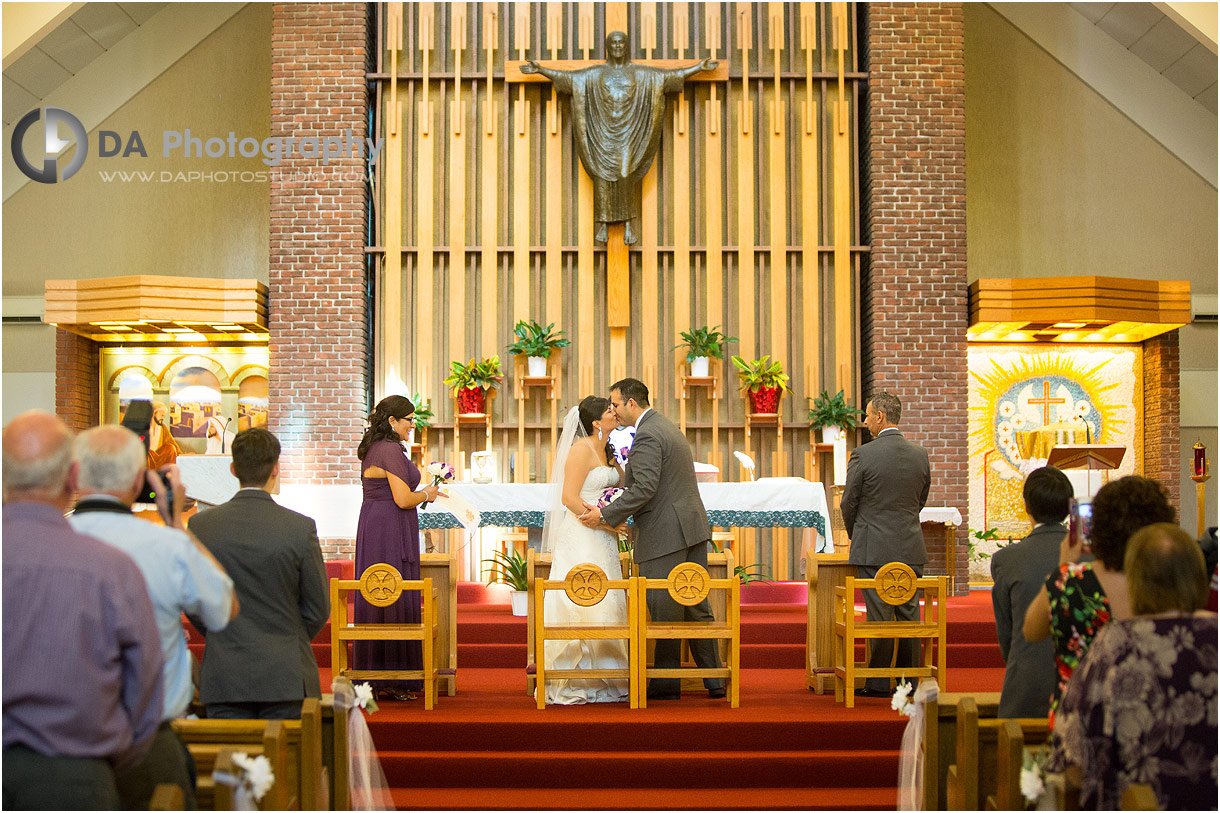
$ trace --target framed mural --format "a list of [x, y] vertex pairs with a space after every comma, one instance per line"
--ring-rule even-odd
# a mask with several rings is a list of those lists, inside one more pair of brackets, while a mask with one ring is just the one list
[[[969, 389], [968, 420], [970, 462], [969, 517], [973, 530], [995, 528], [1002, 539], [1024, 537], [1031, 527], [1022, 499], [1022, 488], [1027, 472], [1046, 464], [1046, 457], [1053, 446], [1089, 442], [1124, 446], [1127, 450], [1120, 468], [1112, 472], [1068, 472], [1079, 495], [1092, 492], [1108, 479], [1142, 471], [1143, 448], [1142, 351], [1139, 345], [1011, 344], [972, 344], [968, 348]], [[989, 563], [972, 561], [971, 578], [989, 579]]]

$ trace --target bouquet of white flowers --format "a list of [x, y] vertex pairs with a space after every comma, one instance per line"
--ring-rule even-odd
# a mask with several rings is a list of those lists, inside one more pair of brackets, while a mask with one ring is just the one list
[[374, 713], [379, 710], [378, 704], [376, 703], [373, 690], [370, 684], [366, 682], [353, 685], [356, 703], [359, 707], [365, 710], [370, 714]]
[[456, 469], [450, 464], [438, 461], [433, 461], [425, 468], [425, 472], [433, 478], [432, 485], [438, 485], [443, 482], [450, 482], [456, 477]]
[[615, 487], [611, 487], [603, 490], [597, 502], [597, 508], [603, 508], [609, 505], [621, 496], [625, 489]]
[[255, 801], [261, 801], [264, 796], [274, 783], [275, 777], [271, 764], [265, 755], [254, 756], [236, 751], [233, 755], [233, 763], [242, 770], [241, 784]]

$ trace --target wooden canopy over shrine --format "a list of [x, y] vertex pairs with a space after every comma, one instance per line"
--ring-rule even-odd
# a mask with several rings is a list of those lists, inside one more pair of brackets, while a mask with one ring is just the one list
[[1090, 276], [1012, 279], [980, 279], [970, 285], [970, 314], [969, 341], [1032, 342], [1137, 343], [1181, 327], [1191, 321], [1190, 282]]
[[135, 275], [129, 276], [74, 280], [48, 280], [45, 284], [44, 322], [98, 342], [128, 342], [223, 341], [264, 342], [268, 340], [267, 317], [267, 286], [255, 279], [227, 279]]

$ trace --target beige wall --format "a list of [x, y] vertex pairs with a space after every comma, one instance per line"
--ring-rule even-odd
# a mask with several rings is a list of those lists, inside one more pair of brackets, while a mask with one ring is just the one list
[[[269, 185], [266, 179], [252, 183], [160, 182], [161, 173], [196, 170], [268, 170], [259, 158], [175, 159], [162, 159], [161, 131], [190, 129], [194, 135], [227, 137], [230, 131], [260, 139], [268, 137], [270, 114], [270, 5], [251, 3], [110, 116], [98, 127], [126, 134], [139, 129], [149, 158], [101, 158], [96, 154], [97, 134], [89, 133], [90, 155], [78, 174], [64, 183], [49, 185], [27, 183], [3, 205], [4, 296], [40, 296], [47, 278], [84, 278], [132, 274], [157, 274], [268, 279]], [[104, 182], [100, 171], [152, 171], [158, 182]]]
[[[965, 6], [968, 278], [1092, 275], [1190, 280], [1193, 293], [1215, 296], [1217, 289], [1217, 190], [989, 6], [973, 2]], [[1199, 324], [1186, 326], [1180, 333], [1183, 429], [1181, 443], [1184, 460], [1197, 437], [1216, 438], [1216, 328]], [[1183, 526], [1195, 528], [1193, 484], [1183, 478]], [[1209, 484], [1208, 502], [1215, 524], [1215, 478]]]

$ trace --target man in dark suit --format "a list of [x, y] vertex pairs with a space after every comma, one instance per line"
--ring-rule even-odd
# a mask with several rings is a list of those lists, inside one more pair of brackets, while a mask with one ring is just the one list
[[[920, 446], [905, 439], [897, 428], [901, 415], [901, 405], [897, 396], [881, 390], [866, 405], [865, 426], [873, 437], [872, 441], [855, 449], [849, 460], [846, 483], [841, 502], [841, 511], [851, 542], [849, 563], [857, 565], [857, 578], [872, 579], [883, 565], [897, 561], [910, 566], [918, 576], [922, 576], [927, 554], [919, 519], [920, 512], [926, 503], [930, 487], [930, 466], [927, 452]], [[919, 612], [919, 592], [903, 605], [892, 606], [883, 601], [874, 590], [864, 590], [866, 616], [869, 621], [917, 620]], [[893, 658], [894, 639], [877, 639], [872, 643], [869, 668], [887, 668]], [[920, 662], [919, 640], [901, 639], [895, 667], [914, 667]], [[890, 678], [868, 678], [864, 688], [855, 691], [859, 697], [889, 697]]]
[[1059, 565], [1061, 543], [1068, 532], [1064, 522], [1069, 510], [1073, 488], [1066, 475], [1055, 467], [1046, 466], [1031, 472], [1023, 486], [1025, 509], [1035, 524], [1031, 533], [1018, 542], [1000, 549], [991, 558], [991, 571], [994, 583], [992, 595], [997, 635], [1006, 667], [999, 709], [999, 717], [1047, 717], [1057, 678], [1052, 642], [1049, 637], [1032, 643], [1025, 639], [1022, 627], [1027, 608]]
[[259, 427], [240, 432], [232, 442], [232, 471], [242, 487], [229, 502], [197, 514], [188, 525], [232, 577], [243, 611], [222, 631], [208, 633], [197, 624], [207, 641], [200, 676], [200, 696], [210, 718], [289, 719], [299, 717], [303, 698], [321, 696], [318, 668], [310, 643], [325, 625], [330, 613], [329, 589], [314, 520], [275, 504], [270, 494], [278, 480], [280, 444], [273, 434]]
[[[593, 529], [604, 523], [617, 527], [632, 515], [635, 523], [634, 559], [642, 575], [648, 578], [667, 578], [672, 569], [683, 562], [695, 562], [706, 569], [711, 529], [696, 481], [692, 455], [687, 439], [671, 421], [650, 408], [647, 387], [637, 379], [628, 378], [611, 385], [610, 399], [620, 423], [637, 427], [626, 468], [625, 491], [616, 501], [601, 509], [589, 505], [580, 520]], [[646, 600], [651, 618], [658, 623], [714, 620], [706, 599], [690, 608], [677, 604], [665, 590], [649, 590]], [[704, 639], [689, 641], [696, 664], [703, 669], [722, 667], [715, 641]], [[656, 668], [678, 668], [680, 664], [680, 640], [657, 640], [654, 661]], [[648, 689], [647, 699], [676, 699], [680, 697], [680, 678], [653, 678]], [[712, 698], [724, 698], [726, 690], [722, 678], [704, 678], [704, 683]]]

